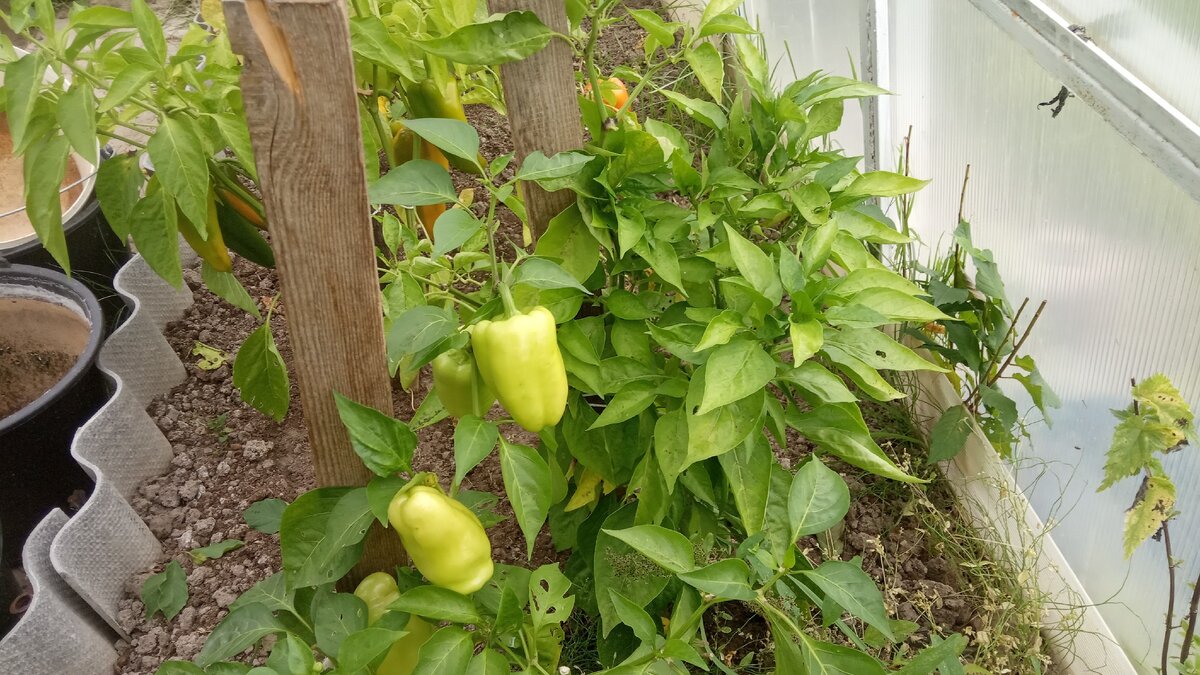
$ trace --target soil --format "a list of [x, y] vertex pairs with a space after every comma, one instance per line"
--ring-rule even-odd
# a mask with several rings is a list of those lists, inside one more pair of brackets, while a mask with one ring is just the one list
[[89, 323], [70, 309], [54, 303], [28, 298], [7, 298], [0, 298], [0, 420], [20, 410], [57, 384], [72, 367], [86, 346], [90, 331]]
[[[286, 301], [276, 310], [271, 326], [292, 380], [292, 409], [279, 425], [242, 404], [231, 383], [231, 354], [256, 325], [255, 320], [205, 291], [194, 268], [184, 272], [197, 301], [183, 318], [167, 327], [167, 338], [187, 365], [187, 380], [148, 409], [172, 444], [175, 456], [169, 473], [142, 486], [132, 505], [164, 544], [164, 561], [131, 580], [119, 620], [132, 637], [122, 644], [118, 672], [127, 675], [150, 675], [164, 659], [193, 659], [213, 626], [227, 613], [228, 605], [250, 586], [280, 569], [278, 538], [249, 529], [241, 512], [257, 500], [272, 497], [289, 501], [314, 486], [310, 450], [296, 388], [286, 324]], [[862, 558], [864, 569], [882, 585], [891, 616], [919, 624], [908, 642], [913, 646], [927, 643], [931, 632], [975, 634], [990, 627], [990, 616], [979, 586], [959, 569], [963, 561], [948, 554], [926, 517], [937, 513], [948, 530], [962, 526], [946, 484], [937, 482], [923, 490], [894, 484], [845, 466], [838, 468], [852, 489], [852, 507], [840, 532], [822, 542], [814, 537], [802, 542], [812, 560]], [[771, 639], [765, 622], [747, 606], [731, 603], [726, 611], [713, 613], [705, 627], [718, 659], [741, 672], [767, 672]], [[189, 601], [178, 617], [146, 619], [137, 594], [144, 579], [172, 560], [179, 562], [188, 574]], [[510, 506], [503, 499], [495, 508], [506, 520], [488, 530], [497, 561], [533, 566], [562, 560], [543, 531], [529, 561]], [[447, 486], [453, 465], [452, 422], [444, 421], [418, 431], [420, 442], [414, 461], [416, 470], [434, 471]], [[601, 38], [599, 64], [606, 74], [619, 65], [639, 65], [643, 32], [628, 16]], [[507, 120], [485, 106], [467, 106], [468, 118], [480, 133], [482, 154], [489, 160], [513, 150]], [[236, 258], [234, 271], [253, 297], [267, 299], [279, 292], [275, 274]], [[463, 488], [504, 494], [495, 453], [468, 476]], [[395, 387], [395, 415], [408, 419], [431, 386], [427, 369], [407, 392]], [[226, 539], [241, 539], [245, 546], [197, 566], [186, 551]], [[566, 643], [594, 649], [595, 624], [581, 614], [570, 619]], [[792, 468], [812, 452], [805, 440], [793, 434], [786, 448], [775, 448], [785, 466]], [[512, 213], [500, 207], [500, 241], [518, 247], [523, 239], [520, 223]], [[228, 358], [210, 371], [192, 353], [198, 342], [221, 351]], [[456, 189], [477, 186], [474, 177], [454, 172]], [[529, 444], [538, 442], [532, 434], [513, 435], [509, 440]], [[905, 448], [886, 446], [895, 455], [903, 457]], [[845, 639], [831, 631], [824, 638], [836, 641]], [[646, 0], [630, 6], [656, 7]]]
[[[8, 213], [24, 206], [25, 202], [23, 158], [12, 156], [13, 144], [5, 115], [0, 114], [0, 214]], [[0, 218], [0, 245], [22, 238], [33, 233], [32, 225], [24, 209]], [[82, 176], [72, 154], [66, 164], [66, 170], [62, 185], [72, 185], [72, 187], [60, 193], [60, 203], [64, 212], [78, 199], [83, 189], [82, 185], [74, 185]]]

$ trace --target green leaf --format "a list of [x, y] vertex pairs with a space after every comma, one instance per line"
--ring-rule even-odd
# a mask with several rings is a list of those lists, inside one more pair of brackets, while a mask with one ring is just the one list
[[819, 405], [807, 412], [790, 415], [787, 423], [825, 451], [834, 454], [849, 463], [877, 475], [905, 482], [915, 483], [926, 482], [903, 472], [873, 441], [860, 413], [854, 404], [841, 403]]
[[339, 672], [354, 673], [369, 672], [368, 668], [385, 654], [397, 640], [405, 635], [406, 631], [393, 629], [381, 626], [374, 626], [359, 630], [345, 637], [339, 647], [340, 658], [338, 662]]
[[1183, 441], [1185, 437], [1183, 433], [1177, 426], [1146, 418], [1146, 416], [1121, 411], [1116, 414], [1120, 421], [1113, 433], [1112, 443], [1106, 455], [1106, 462], [1104, 467], [1105, 477], [1097, 491], [1103, 491], [1127, 477], [1139, 474], [1154, 461], [1154, 453], [1163, 452]]
[[722, 311], [710, 320], [699, 343], [694, 347], [697, 352], [706, 350], [712, 347], [727, 344], [732, 339], [734, 335], [745, 327], [743, 323], [741, 315], [734, 311], [726, 309]]
[[773, 461], [769, 444], [761, 434], [752, 434], [731, 451], [720, 455], [718, 459], [729, 483], [730, 489], [743, 527], [748, 537], [763, 530], [770, 485], [770, 474]]
[[716, 130], [723, 130], [728, 123], [726, 115], [721, 106], [715, 103], [691, 98], [671, 90], [663, 89], [658, 91], [687, 115], [698, 122]]
[[775, 360], [764, 351], [758, 342], [749, 340], [735, 340], [714, 349], [707, 362], [704, 374], [704, 394], [696, 415], [703, 415], [725, 405], [736, 402], [762, 390], [775, 377]]
[[131, 13], [140, 38], [144, 47], [154, 58], [159, 63], [165, 63], [167, 54], [165, 38], [162, 23], [144, 0], [131, 0]]
[[457, 194], [448, 171], [437, 163], [428, 160], [414, 159], [395, 167], [370, 185], [368, 191], [369, 201], [374, 204], [389, 204], [410, 207], [457, 202]]
[[233, 381], [243, 401], [279, 423], [287, 413], [290, 401], [290, 386], [286, 366], [277, 348], [268, 323], [264, 323], [250, 334], [239, 349], [235, 358], [233, 369]]
[[819, 457], [813, 457], [798, 470], [792, 482], [788, 502], [789, 520], [791, 525], [793, 542], [802, 536], [820, 533], [830, 529], [843, 519], [849, 509], [850, 497], [848, 487], [840, 475], [827, 467]]
[[607, 404], [595, 422], [590, 426], [589, 430], [623, 422], [637, 416], [654, 402], [658, 394], [658, 387], [654, 383], [642, 381], [634, 381], [625, 386]]
[[759, 247], [743, 237], [726, 223], [725, 230], [729, 241], [731, 254], [739, 271], [751, 285], [773, 304], [778, 304], [782, 298], [783, 290], [778, 275], [776, 266], [768, 255], [762, 251]]
[[884, 244], [902, 244], [914, 240], [911, 236], [904, 235], [888, 223], [883, 222], [859, 210], [840, 210], [835, 213], [834, 217], [840, 229], [857, 239], [873, 243]]
[[70, 89], [59, 97], [56, 112], [58, 124], [76, 152], [85, 160], [94, 166], [98, 164], [98, 148], [96, 126], [95, 96], [92, 88], [85, 82], [75, 82]]
[[956, 633], [938, 643], [933, 635], [933, 644], [923, 649], [907, 661], [902, 669], [896, 671], [896, 675], [927, 675], [935, 670], [944, 675], [953, 675], [943, 666], [947, 661], [958, 664], [960, 655], [968, 645], [967, 637]]
[[893, 197], [918, 191], [930, 182], [926, 180], [922, 180], [887, 171], [874, 171], [860, 175], [841, 194], [842, 198], [867, 196], [884, 197]]
[[402, 471], [407, 472], [412, 470], [412, 458], [417, 442], [416, 434], [403, 422], [368, 406], [357, 403], [335, 391], [333, 394], [340, 419], [347, 430], [354, 450], [362, 460], [365, 466], [378, 476], [388, 476]]
[[[364, 489], [360, 488], [362, 513], [347, 513], [355, 505], [353, 501], [339, 509], [342, 499], [352, 492], [349, 488], [319, 488], [300, 495], [285, 511], [281, 520], [280, 543], [283, 570], [286, 574], [289, 588], [313, 586], [336, 581], [355, 564], [361, 553], [361, 547], [339, 545], [354, 537], [346, 536], [335, 543], [330, 541], [329, 525], [334, 525], [344, 536], [349, 530], [346, 521], [365, 517], [368, 523], [371, 516]], [[365, 526], [352, 521], [351, 525], [360, 527], [365, 535]]]
[[26, 130], [30, 127], [42, 82], [44, 66], [40, 52], [34, 51], [6, 65], [4, 69], [4, 89], [8, 127], [12, 141], [14, 152], [19, 152], [28, 146], [30, 139], [26, 139]]
[[162, 120], [155, 132], [147, 142], [147, 150], [154, 165], [155, 174], [166, 193], [171, 196], [183, 214], [195, 227], [202, 237], [208, 238], [207, 228], [209, 205], [209, 174], [203, 145], [193, 123], [181, 117], [167, 117]]
[[272, 612], [294, 612], [294, 593], [288, 590], [283, 572], [278, 572], [257, 583], [235, 600], [230, 606], [231, 611], [248, 605], [257, 604], [263, 605]]
[[447, 621], [463, 624], [481, 623], [482, 619], [474, 601], [470, 598], [451, 590], [429, 585], [421, 585], [407, 591], [389, 606], [390, 610], [402, 611], [436, 621]]
[[709, 42], [704, 42], [696, 47], [685, 52], [685, 58], [702, 86], [715, 102], [721, 103], [723, 96], [724, 72], [725, 66], [722, 56], [713, 43]]
[[803, 397], [812, 404], [827, 403], [854, 403], [858, 400], [840, 379], [819, 363], [809, 360], [794, 368], [783, 367], [777, 376], [779, 380], [792, 384], [799, 388]]
[[472, 415], [468, 415], [460, 419], [454, 430], [453, 439], [455, 471], [452, 483], [452, 490], [457, 491], [458, 487], [469, 472], [490, 455], [499, 438], [499, 431], [495, 424]]
[[414, 59], [392, 36], [387, 27], [379, 16], [370, 15], [350, 18], [351, 44], [354, 53], [362, 58], [384, 66], [409, 80], [418, 81], [419, 76], [413, 64]]
[[888, 401], [902, 398], [906, 396], [897, 390], [874, 369], [855, 357], [850, 355], [833, 345], [827, 343], [823, 346], [822, 350], [832, 363], [847, 376], [865, 393], [872, 398], [879, 401]]
[[592, 591], [601, 616], [601, 632], [606, 638], [620, 621], [607, 589], [614, 588], [626, 597], [642, 606], [647, 606], [660, 594], [671, 578], [670, 574], [649, 562], [634, 549], [610, 534], [605, 530], [618, 530], [632, 526], [637, 512], [637, 504], [627, 504], [604, 518], [601, 529], [595, 535], [594, 573], [592, 583]]
[[287, 633], [272, 646], [271, 653], [267, 659], [264, 668], [274, 675], [313, 675], [314, 659], [312, 649], [305, 640], [292, 633]]
[[827, 675], [885, 675], [886, 671], [875, 658], [867, 654], [848, 647], [823, 642], [803, 636], [803, 647], [804, 667], [808, 673]]
[[759, 32], [738, 14], [727, 13], [714, 16], [708, 21], [702, 25], [697, 35], [698, 38], [704, 38], [711, 35], [731, 33], [736, 34], [753, 34]]
[[492, 649], [487, 649], [474, 656], [464, 675], [507, 675], [511, 672], [508, 659]]
[[588, 230], [577, 205], [573, 204], [550, 220], [547, 230], [537, 239], [535, 252], [538, 257], [557, 259], [561, 267], [579, 282], [584, 282], [592, 275], [599, 263], [600, 257], [599, 248]]
[[201, 268], [202, 279], [207, 287], [216, 295], [230, 304], [260, 319], [261, 315], [256, 303], [232, 272], [220, 272], [213, 268], [208, 262], [204, 261]]
[[892, 638], [891, 627], [884, 604], [882, 594], [873, 579], [856, 564], [835, 560], [830, 560], [823, 563], [814, 570], [802, 571], [801, 574], [816, 585], [829, 599], [875, 628], [888, 638]]
[[212, 116], [226, 143], [244, 168], [249, 172], [251, 179], [258, 181], [255, 158], [247, 124], [245, 118], [235, 113], [225, 113]]
[[906, 321], [920, 323], [953, 319], [932, 305], [893, 288], [875, 287], [865, 289], [855, 294], [852, 299], [853, 303], [870, 308], [894, 322], [902, 322]]
[[139, 201], [141, 189], [145, 182], [135, 155], [119, 155], [99, 164], [95, 186], [96, 195], [106, 220], [122, 242], [128, 240], [133, 228], [133, 213]]
[[150, 190], [157, 182], [157, 178], [153, 178], [148, 186], [146, 196], [135, 204], [131, 217], [131, 233], [133, 241], [139, 253], [160, 278], [177, 288], [182, 286], [182, 269], [179, 254], [179, 241], [176, 220], [176, 208], [162, 190]]
[[620, 540], [666, 570], [675, 573], [682, 573], [696, 569], [693, 546], [686, 536], [678, 532], [654, 525], [641, 525], [618, 530], [608, 529], [602, 530], [607, 534]]
[[822, 324], [816, 318], [803, 321], [789, 320], [789, 338], [791, 342], [793, 357], [793, 364], [799, 366], [816, 354], [824, 344], [824, 337]]
[[575, 178], [594, 157], [580, 152], [561, 152], [549, 157], [539, 151], [535, 151], [526, 157], [520, 168], [514, 177], [519, 180], [535, 182], [548, 192], [569, 187]]
[[[734, 448], [759, 427], [764, 407], [765, 389], [761, 389], [744, 398], [701, 415], [688, 414], [686, 418], [687, 428], [687, 463], [679, 471], [693, 463], [722, 454]], [[694, 374], [686, 397], [686, 405], [690, 411], [700, 404], [700, 383], [707, 389], [707, 365], [703, 377]], [[664, 471], [668, 468], [664, 463]]]
[[275, 534], [279, 532], [282, 516], [288, 504], [285, 500], [274, 498], [267, 498], [253, 503], [243, 511], [243, 518], [249, 527], [265, 534]]
[[178, 562], [170, 561], [162, 572], [150, 576], [143, 584], [140, 591], [140, 597], [145, 607], [145, 616], [148, 620], [157, 612], [161, 612], [165, 619], [169, 621], [179, 614], [188, 601], [188, 592], [186, 575]]
[[752, 601], [757, 597], [749, 582], [750, 576], [750, 568], [744, 560], [733, 558], [718, 561], [693, 571], [677, 574], [681, 580], [702, 592], [711, 594], [722, 599]]
[[387, 335], [387, 344], [389, 360], [394, 363], [406, 356], [422, 353], [458, 332], [458, 320], [452, 311], [442, 307], [429, 305], [419, 305], [406, 311], [398, 317], [394, 318]]
[[198, 565], [203, 563], [210, 559], [216, 559], [221, 558], [224, 554], [240, 548], [244, 545], [244, 542], [236, 539], [226, 539], [206, 546], [190, 550], [189, 553], [194, 563]]
[[376, 520], [385, 527], [388, 525], [388, 509], [392, 500], [399, 490], [410, 482], [404, 477], [392, 475], [393, 476], [377, 476], [371, 479], [366, 488], [368, 505]]
[[418, 661], [414, 672], [423, 675], [460, 675], [466, 671], [473, 655], [473, 643], [470, 634], [458, 627], [448, 626], [437, 631], [420, 647]]
[[890, 270], [874, 268], [865, 268], [851, 272], [840, 280], [835, 287], [835, 293], [845, 297], [852, 297], [859, 292], [873, 287], [890, 288], [912, 296], [929, 295], [926, 291], [902, 276]]
[[513, 276], [513, 284], [523, 284], [542, 289], [572, 288], [586, 292], [586, 288], [561, 266], [547, 258], [532, 256], [524, 259], [517, 267]]
[[[324, 653], [336, 659], [343, 641], [351, 634], [366, 628], [368, 624], [368, 609], [364, 601], [350, 593], [337, 593], [327, 589], [319, 589], [313, 599], [311, 612], [314, 632], [318, 648]], [[311, 654], [307, 653], [309, 665], [311, 666]]]
[[654, 643], [657, 633], [657, 629], [654, 621], [641, 606], [628, 598], [615, 589], [609, 587], [608, 592], [617, 615], [621, 622], [631, 628], [635, 636], [644, 643]]
[[469, 124], [461, 120], [442, 118], [425, 118], [421, 119], [404, 119], [404, 126], [420, 137], [447, 153], [474, 163], [478, 161], [480, 142], [478, 132]]
[[43, 247], [49, 252], [63, 269], [70, 273], [70, 264], [63, 227], [60, 189], [64, 176], [69, 153], [68, 139], [59, 133], [32, 141], [26, 152], [23, 163], [26, 213]]
[[115, 7], [100, 5], [86, 7], [70, 15], [68, 25], [73, 28], [99, 28], [104, 29], [135, 28], [134, 16], [128, 11]]
[[944, 411], [930, 432], [930, 441], [928, 463], [933, 463], [953, 459], [963, 448], [972, 431], [971, 416], [964, 405], [959, 404]]
[[675, 33], [678, 29], [678, 24], [665, 22], [659, 15], [652, 10], [646, 9], [629, 9], [628, 12], [631, 17], [664, 48], [670, 48], [675, 43]]
[[431, 255], [436, 258], [446, 254], [459, 247], [470, 239], [482, 229], [483, 223], [474, 217], [469, 210], [462, 208], [454, 208], [444, 211], [436, 220], [434, 226], [434, 243]]
[[444, 37], [416, 41], [428, 53], [465, 65], [497, 65], [526, 58], [544, 48], [553, 37], [553, 33], [531, 11], [516, 11], [503, 14], [500, 18], [465, 26]]
[[879, 330], [872, 328], [862, 328], [845, 326], [838, 330], [832, 329], [825, 331], [825, 342], [856, 358], [872, 368], [902, 371], [911, 371], [924, 370], [938, 372], [947, 372], [947, 370], [923, 358], [908, 348], [900, 344]]
[[701, 28], [718, 16], [734, 12], [739, 7], [743, 4], [744, 0], [711, 0], [706, 5], [699, 22]]
[[1194, 415], [1179, 391], [1164, 374], [1155, 374], [1136, 384], [1132, 389], [1132, 395], [1139, 403], [1142, 410], [1156, 416], [1161, 423], [1174, 424], [1182, 429], [1189, 429], [1194, 421]]
[[1176, 488], [1167, 476], [1154, 476], [1145, 478], [1133, 505], [1126, 513], [1123, 543], [1125, 559], [1130, 558], [1134, 550], [1148, 538], [1156, 534], [1174, 514], [1174, 506], [1176, 499]]
[[524, 445], [509, 443], [500, 437], [500, 463], [505, 490], [527, 545], [527, 556], [531, 557], [536, 538], [548, 515], [551, 504], [548, 490], [550, 483], [550, 472], [546, 461], [533, 449]]
[[234, 656], [257, 643], [267, 635], [284, 632], [285, 628], [267, 607], [261, 604], [249, 604], [233, 610], [222, 620], [207, 638], [203, 648], [193, 661], [204, 668]]
[[678, 253], [674, 249], [670, 244], [656, 239], [647, 237], [638, 242], [633, 250], [650, 264], [656, 274], [668, 283], [682, 291], [683, 287]]

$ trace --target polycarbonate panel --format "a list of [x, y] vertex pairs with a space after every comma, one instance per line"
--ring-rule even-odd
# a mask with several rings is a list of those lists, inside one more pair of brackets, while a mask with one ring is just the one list
[[[917, 198], [912, 223], [926, 243], [946, 245], [954, 228], [965, 166], [972, 165], [964, 215], [972, 222], [977, 245], [994, 250], [1012, 302], [1048, 300], [1047, 307], [1026, 347], [1064, 403], [1053, 415], [1053, 428], [1037, 425], [1019, 463], [1019, 479], [1042, 518], [1059, 523], [1052, 534], [1089, 593], [1133, 661], [1156, 664], [1166, 604], [1166, 561], [1160, 544], [1148, 542], [1125, 563], [1120, 542], [1125, 510], [1135, 497], [1137, 478], [1096, 495], [1115, 420], [1108, 411], [1128, 405], [1129, 380], [1165, 371], [1193, 403], [1200, 406], [1200, 360], [1196, 332], [1200, 324], [1200, 208], [1078, 98], [1070, 99], [1057, 118], [1037, 103], [1051, 99], [1061, 87], [1020, 47], [969, 3], [961, 0], [898, 0], [891, 3], [892, 138], [899, 142], [912, 125], [911, 164], [914, 175], [934, 180]], [[1174, 556], [1184, 560], [1180, 579], [1194, 580], [1200, 566], [1200, 462], [1196, 449], [1187, 449], [1165, 462], [1178, 486], [1183, 516], [1172, 523]], [[1182, 75], [1200, 72], [1200, 59], [1170, 64]], [[1191, 590], [1180, 580], [1178, 607]], [[1155, 49], [1154, 38], [1145, 33], [1140, 43]]]
[[1200, 86], [1194, 65], [1200, 62], [1200, 3], [1196, 0], [1045, 0], [1047, 5], [1072, 24], [1082, 26], [1097, 46], [1111, 56], [1194, 122], [1200, 123]]
[[[865, 0], [748, 0], [742, 8], [750, 23], [762, 31], [767, 49], [768, 64], [772, 68], [773, 80], [777, 87], [782, 87], [817, 70], [844, 76], [861, 71], [861, 18], [864, 12]], [[861, 108], [856, 102], [847, 102], [841, 128], [831, 136], [831, 140], [849, 155], [863, 155]]]

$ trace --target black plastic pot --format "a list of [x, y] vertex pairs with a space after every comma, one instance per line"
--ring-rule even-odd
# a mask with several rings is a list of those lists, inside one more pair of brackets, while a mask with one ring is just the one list
[[0, 420], [0, 527], [4, 534], [3, 558], [10, 567], [20, 566], [20, 552], [29, 533], [51, 508], [57, 506], [71, 513], [70, 496], [79, 489], [89, 494], [94, 483], [69, 453], [76, 430], [107, 401], [111, 393], [108, 381], [95, 365], [103, 335], [102, 311], [95, 296], [82, 284], [55, 271], [23, 265], [6, 266], [0, 261], [0, 297], [27, 297], [52, 294], [56, 301], [77, 311], [91, 324], [86, 345], [74, 364], [57, 384], [21, 409]]
[[[112, 288], [113, 277], [130, 256], [129, 250], [111, 229], [103, 215], [98, 201], [92, 193], [80, 209], [64, 225], [68, 254], [72, 270], [72, 277], [82, 282], [99, 298], [109, 330], [118, 324], [126, 309], [124, 301]], [[39, 241], [33, 240], [8, 249], [0, 249], [0, 255], [11, 263], [41, 267], [58, 271], [63, 270]]]

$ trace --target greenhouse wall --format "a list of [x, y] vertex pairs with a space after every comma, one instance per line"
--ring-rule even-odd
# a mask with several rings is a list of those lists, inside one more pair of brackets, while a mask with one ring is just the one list
[[[894, 169], [900, 144], [911, 127], [911, 172], [933, 183], [918, 195], [911, 222], [930, 255], [947, 247], [956, 222], [964, 171], [972, 167], [964, 211], [978, 245], [994, 250], [1012, 302], [1047, 300], [1047, 307], [1026, 346], [1063, 402], [1046, 425], [1031, 412], [1032, 439], [1019, 449], [1013, 468], [1040, 518], [1053, 524], [1053, 538], [1127, 654], [1148, 673], [1157, 662], [1167, 601], [1167, 562], [1161, 545], [1150, 541], [1125, 562], [1120, 541], [1124, 515], [1138, 489], [1136, 479], [1096, 494], [1115, 422], [1110, 410], [1128, 405], [1129, 382], [1161, 371], [1171, 377], [1192, 405], [1200, 404], [1200, 362], [1195, 331], [1200, 322], [1200, 209], [1187, 183], [1160, 170], [1163, 161], [1127, 140], [1090, 96], [1070, 97], [1057, 116], [1045, 105], [1063, 86], [1029, 50], [971, 2], [959, 0], [878, 0], [887, 80], [879, 82], [895, 94], [880, 106], [881, 168]], [[1047, 4], [1084, 29], [1092, 41], [1186, 119], [1200, 120], [1200, 89], [1194, 85], [1200, 65], [1200, 5], [1189, 0], [1055, 0]], [[792, 79], [783, 44], [788, 42], [797, 73], [818, 69], [849, 75], [848, 53], [861, 63], [867, 2], [754, 0], [746, 11], [762, 25], [778, 83]], [[1190, 448], [1171, 456], [1166, 464], [1178, 487], [1181, 516], [1172, 523], [1174, 556], [1182, 560], [1176, 606], [1185, 608], [1200, 562], [1200, 457]], [[856, 154], [863, 150], [861, 133], [833, 139]]]

